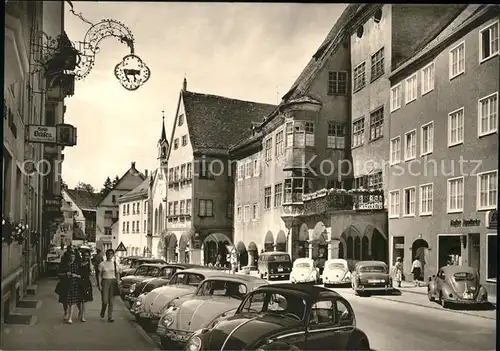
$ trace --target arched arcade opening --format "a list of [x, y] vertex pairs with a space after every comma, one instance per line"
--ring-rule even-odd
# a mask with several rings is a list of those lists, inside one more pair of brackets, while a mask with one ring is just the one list
[[178, 261], [180, 263], [189, 263], [190, 261], [189, 252], [190, 254], [191, 241], [191, 237], [190, 233], [183, 233], [180, 238], [179, 240]]
[[328, 250], [327, 233], [326, 228], [323, 222], [318, 222], [315, 226], [310, 243], [312, 246], [312, 256], [311, 258], [315, 261], [317, 266], [321, 268], [324, 267], [324, 264], [328, 257], [328, 253], [327, 248]]
[[282, 230], [280, 230], [277, 235], [276, 238], [275, 250], [278, 251], [287, 252], [287, 238], [285, 232]]
[[264, 243], [264, 250], [265, 252], [269, 252], [274, 251], [274, 237], [272, 232], [270, 231], [268, 231], [265, 236]]
[[229, 253], [228, 246], [232, 245], [232, 243], [228, 236], [222, 233], [212, 233], [207, 236], [204, 240], [203, 246], [204, 254], [204, 264], [212, 263], [213, 265], [228, 266], [229, 262], [227, 256]]
[[165, 238], [165, 249], [166, 247], [165, 254], [165, 260], [168, 262], [177, 262], [176, 252], [177, 244], [177, 238], [175, 234], [173, 233], [169, 233]]
[[240, 240], [236, 246], [238, 264], [239, 268], [247, 266], [249, 262], [249, 255], [246, 248], [244, 243]]

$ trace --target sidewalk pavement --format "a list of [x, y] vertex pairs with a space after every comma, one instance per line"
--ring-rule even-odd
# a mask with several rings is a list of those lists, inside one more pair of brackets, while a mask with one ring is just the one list
[[57, 296], [54, 292], [57, 281], [53, 279], [46, 279], [38, 282], [38, 290], [35, 296], [29, 297], [33, 300], [42, 300], [38, 308], [23, 309], [19, 308], [16, 313], [34, 314], [36, 322], [31, 325], [15, 325], [3, 324], [1, 332], [1, 350], [143, 350], [159, 350], [157, 346], [145, 332], [137, 325], [119, 297], [116, 298], [114, 315], [115, 323], [109, 323], [99, 317], [101, 300], [99, 292], [94, 285], [94, 301], [86, 304], [87, 311], [86, 315], [87, 323], [81, 323], [76, 317], [77, 309], [73, 318], [73, 325], [63, 323], [63, 306], [57, 302]]

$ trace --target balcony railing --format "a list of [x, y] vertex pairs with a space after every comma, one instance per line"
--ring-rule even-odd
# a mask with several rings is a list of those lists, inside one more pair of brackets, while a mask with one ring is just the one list
[[334, 210], [350, 210], [361, 211], [365, 210], [369, 211], [380, 210], [384, 210], [384, 198], [383, 191], [378, 189], [371, 190], [361, 189], [346, 190], [342, 189], [324, 189], [311, 194], [306, 194], [303, 196], [304, 202], [304, 215], [319, 214]]

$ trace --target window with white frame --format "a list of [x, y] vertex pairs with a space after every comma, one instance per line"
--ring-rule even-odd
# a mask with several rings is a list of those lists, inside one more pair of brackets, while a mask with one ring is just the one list
[[433, 136], [434, 126], [433, 122], [431, 122], [426, 124], [421, 127], [421, 155], [425, 155], [429, 154], [433, 152]]
[[238, 167], [238, 181], [240, 181], [244, 179], [245, 168], [245, 164], [243, 162], [239, 162]]
[[499, 20], [480, 30], [480, 58], [481, 62], [482, 62], [496, 55], [498, 55], [499, 51]]
[[271, 161], [272, 159], [272, 137], [271, 137], [266, 140], [265, 141], [265, 161]]
[[398, 164], [401, 160], [401, 137], [399, 136], [392, 139], [391, 138], [390, 145], [390, 161], [391, 165]]
[[383, 47], [371, 56], [371, 80], [372, 82], [384, 74], [384, 47]]
[[452, 146], [457, 145], [463, 143], [464, 137], [464, 108], [451, 112], [448, 117], [448, 146]]
[[478, 184], [477, 187], [477, 198], [478, 204], [477, 206], [479, 210], [496, 209], [497, 204], [498, 186], [498, 170], [478, 174], [477, 177]]
[[449, 55], [449, 78], [452, 79], [465, 72], [465, 42], [462, 42], [450, 50]]
[[421, 83], [422, 95], [426, 94], [434, 89], [435, 75], [435, 66], [433, 62], [425, 66], [421, 71]]
[[260, 173], [260, 159], [258, 158], [253, 160], [253, 165], [254, 177], [258, 177]]
[[258, 204], [253, 204], [252, 207], [252, 220], [257, 220], [258, 218]]
[[447, 184], [447, 208], [448, 212], [462, 212], [464, 204], [464, 177], [454, 178], [448, 179]]
[[287, 122], [285, 125], [285, 130], [286, 134], [285, 145], [287, 147], [292, 147], [293, 145], [293, 137], [294, 133], [293, 122]]
[[352, 147], [356, 147], [364, 144], [364, 117], [358, 119], [353, 122], [352, 135]]
[[245, 164], [245, 179], [252, 177], [252, 160], [247, 160]]
[[498, 105], [498, 91], [492, 94], [480, 99], [478, 103], [478, 132], [479, 136], [483, 136], [492, 133], [496, 132], [498, 127], [498, 116], [499, 112]]
[[487, 241], [487, 251], [486, 255], [487, 259], [486, 268], [486, 280], [490, 282], [497, 282], [497, 255], [498, 251], [497, 234], [495, 233], [487, 233], [486, 237]]
[[284, 151], [284, 134], [283, 130], [276, 132], [275, 147], [275, 154], [277, 157], [283, 155]]
[[274, 206], [274, 207], [278, 207], [282, 205], [282, 197], [283, 187], [283, 183], [278, 183], [280, 184], [275, 184]]
[[315, 146], [315, 127], [314, 122], [296, 121], [294, 123], [294, 147]]
[[393, 190], [395, 191], [390, 191], [389, 196], [390, 194], [389, 200], [390, 204], [390, 208], [389, 215], [392, 218], [396, 218], [400, 216], [400, 191], [398, 190]]
[[362, 62], [362, 63], [355, 67], [353, 71], [353, 92], [357, 92], [357, 91], [362, 89], [365, 85], [365, 62]]
[[433, 184], [425, 184], [420, 186], [420, 215], [431, 215], [433, 211]]
[[370, 140], [375, 140], [383, 136], [384, 113], [384, 108], [382, 107], [375, 111], [370, 114]]
[[191, 199], [187, 199], [186, 201], [185, 208], [185, 215], [191, 216], [192, 210], [192, 208]]
[[180, 215], [184, 215], [185, 207], [184, 208], [185, 204], [185, 201], [183, 200], [180, 201], [179, 209], [179, 213]]
[[407, 104], [417, 99], [417, 87], [418, 86], [417, 81], [417, 75], [415, 72], [415, 74], [405, 80], [405, 103]]
[[264, 189], [264, 209], [270, 209], [271, 207], [271, 200], [272, 190], [270, 186]]
[[327, 148], [334, 149], [345, 149], [345, 125], [341, 123], [335, 122], [328, 122]]
[[241, 206], [237, 206], [236, 213], [236, 219], [239, 223], [240, 222], [242, 221], [242, 208]]
[[412, 188], [408, 188], [404, 189], [404, 216], [414, 216], [415, 214], [415, 205], [416, 191], [415, 187], [410, 187]]
[[391, 112], [395, 111], [401, 107], [401, 84], [399, 83], [391, 88]]
[[414, 130], [409, 132], [405, 133], [405, 161], [413, 159], [416, 157], [416, 131]]
[[244, 208], [244, 222], [249, 222], [250, 220], [250, 205], [245, 205]]
[[200, 201], [199, 199], [199, 216], [202, 217], [213, 217], [213, 200], [205, 200], [201, 199]]

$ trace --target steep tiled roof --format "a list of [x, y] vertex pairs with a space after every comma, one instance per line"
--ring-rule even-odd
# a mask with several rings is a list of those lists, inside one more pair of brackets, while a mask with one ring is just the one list
[[188, 125], [191, 143], [195, 151], [203, 149], [220, 150], [228, 150], [230, 146], [235, 144], [250, 134], [251, 123], [257, 119], [262, 119], [273, 111], [277, 107], [274, 105], [240, 100], [214, 95], [204, 94], [187, 91], [181, 91], [182, 97], [184, 104], [186, 119]]
[[127, 198], [128, 199], [136, 198], [142, 196], [147, 196], [149, 187], [149, 179], [146, 179], [134, 189], [120, 197], [119, 200], [120, 203], [126, 202]]
[[92, 210], [97, 211], [97, 205], [102, 199], [102, 194], [92, 193], [84, 190], [68, 189], [67, 188], [66, 192], [80, 209], [85, 210]]
[[446, 28], [442, 28], [441, 32], [437, 35], [429, 42], [427, 42], [425, 46], [421, 47], [413, 56], [401, 64], [399, 67], [392, 71], [391, 76], [398, 74], [400, 72], [417, 61], [421, 58], [427, 53], [435, 48], [448, 38], [454, 33], [462, 26], [473, 16], [487, 5], [475, 4], [469, 5], [457, 15], [455, 15], [454, 20], [450, 22]]

